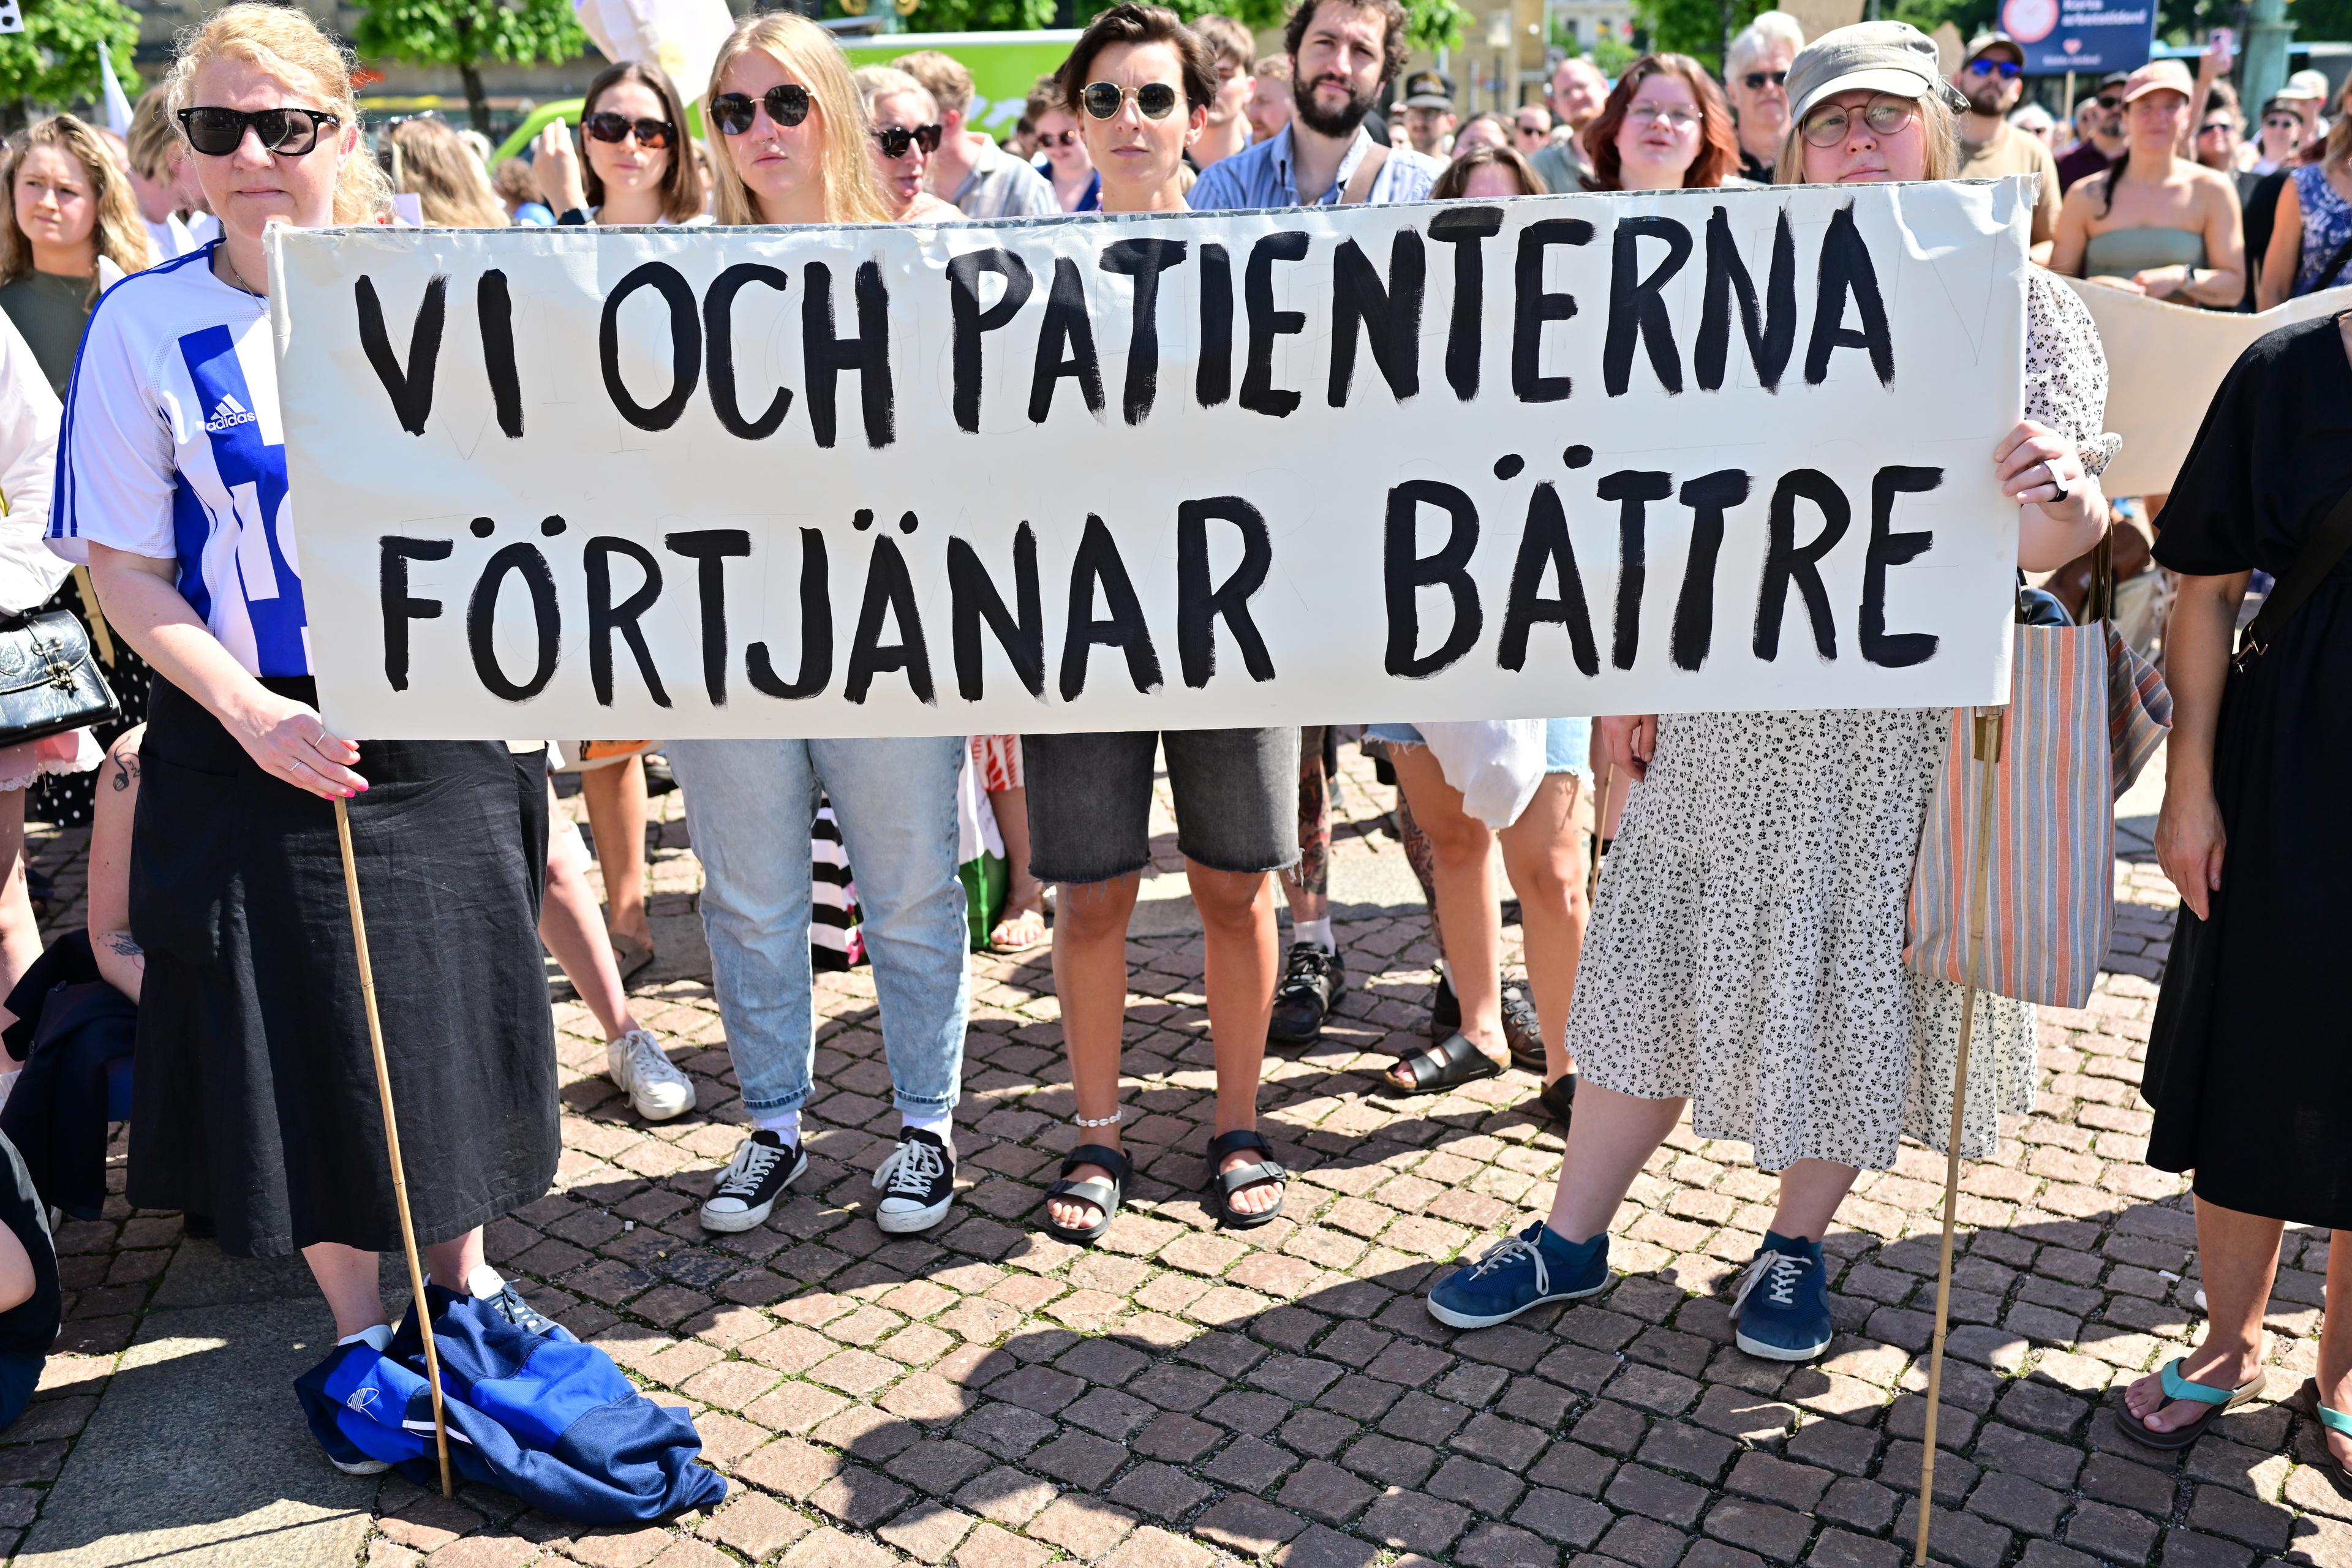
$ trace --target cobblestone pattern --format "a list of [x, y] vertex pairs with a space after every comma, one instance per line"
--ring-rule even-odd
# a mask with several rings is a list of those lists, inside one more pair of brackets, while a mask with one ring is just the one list
[[[1291, 1568], [1454, 1563], [1467, 1567], [1897, 1568], [1914, 1530], [1943, 1162], [1919, 1149], [1859, 1184], [1829, 1242], [1840, 1337], [1823, 1362], [1792, 1370], [1731, 1349], [1721, 1289], [1759, 1241], [1775, 1192], [1738, 1147], [1676, 1134], [1638, 1181], [1615, 1226], [1616, 1286], [1593, 1300], [1469, 1334], [1435, 1325], [1417, 1298], [1434, 1275], [1546, 1204], [1559, 1148], [1520, 1072], [1434, 1101], [1375, 1097], [1376, 1071], [1422, 1030], [1434, 953], [1418, 917], [1342, 924], [1356, 981], [1321, 1045], [1267, 1061], [1262, 1122], [1297, 1177], [1280, 1221], [1244, 1234], [1215, 1231], [1196, 1192], [1212, 1091], [1198, 938], [1135, 941], [1126, 1068], [1138, 1180], [1126, 1215], [1093, 1252], [1053, 1243], [1025, 1224], [1074, 1136], [1046, 958], [981, 961], [959, 1130], [962, 1194], [950, 1224], [921, 1238], [887, 1238], [870, 1223], [868, 1176], [895, 1135], [869, 973], [826, 978], [808, 1174], [766, 1227], [732, 1238], [704, 1236], [692, 1215], [742, 1121], [706, 974], [656, 970], [642, 1011], [698, 1081], [703, 1110], [666, 1128], [640, 1123], [601, 1077], [602, 1052], [577, 1003], [562, 1004], [565, 1154], [556, 1192], [490, 1229], [489, 1252], [541, 1307], [609, 1351], [655, 1397], [688, 1406], [732, 1493], [720, 1508], [661, 1529], [583, 1533], [475, 1488], [454, 1503], [388, 1478], [364, 1560], [374, 1568], [787, 1564], [794, 1568], [872, 1568], [909, 1559], [962, 1568], [1035, 1568], [1060, 1558], [1120, 1568], [1196, 1568], [1265, 1560]], [[1968, 1165], [1936, 1486], [1935, 1556], [1957, 1568], [2079, 1568], [2090, 1563], [2238, 1568], [2273, 1560], [2352, 1568], [2352, 1500], [2331, 1481], [2308, 1424], [2268, 1404], [2231, 1415], [2188, 1458], [2167, 1462], [2119, 1437], [2106, 1406], [2116, 1384], [2174, 1355], [2194, 1333], [2192, 1229], [2181, 1182], [2139, 1163], [2149, 1117], [2135, 1094], [2172, 903], [2139, 835], [2126, 834], [2116, 948], [2088, 1010], [2045, 1018], [2040, 1103], [1990, 1160]], [[70, 1321], [38, 1403], [0, 1444], [0, 1548], [34, 1517], [178, 1237], [177, 1217], [130, 1212], [117, 1197], [105, 1220], [61, 1232]], [[2291, 1230], [2271, 1319], [2279, 1395], [2312, 1367], [2327, 1237]], [[1339, 855], [1398, 853], [1380, 814], [1391, 797], [1351, 755]], [[698, 879], [673, 796], [657, 828], [656, 920], [686, 915]], [[70, 915], [78, 846], [62, 837], [39, 846]]]

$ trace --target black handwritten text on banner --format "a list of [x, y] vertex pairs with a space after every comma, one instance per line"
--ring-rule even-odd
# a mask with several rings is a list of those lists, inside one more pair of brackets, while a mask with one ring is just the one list
[[931, 227], [272, 231], [283, 411], [315, 663], [330, 724], [352, 736], [913, 734], [1748, 709], [1947, 705], [2003, 699], [2016, 513], [1999, 498], [1990, 455], [2021, 407], [2024, 211], [2011, 183], [1717, 192]]

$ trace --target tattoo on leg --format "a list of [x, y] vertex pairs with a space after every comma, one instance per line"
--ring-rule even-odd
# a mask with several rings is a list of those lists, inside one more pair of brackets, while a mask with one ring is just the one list
[[1328, 852], [1333, 829], [1328, 783], [1324, 768], [1324, 727], [1314, 726], [1302, 728], [1298, 800], [1298, 843], [1302, 854], [1296, 868], [1282, 873], [1291, 885], [1317, 896], [1328, 893]]
[[1433, 869], [1433, 849], [1430, 840], [1414, 817], [1403, 791], [1401, 787], [1397, 794], [1396, 817], [1399, 835], [1409, 865], [1422, 889], [1428, 910], [1432, 935], [1439, 939], [1442, 952], [1442, 931], [1435, 898]]

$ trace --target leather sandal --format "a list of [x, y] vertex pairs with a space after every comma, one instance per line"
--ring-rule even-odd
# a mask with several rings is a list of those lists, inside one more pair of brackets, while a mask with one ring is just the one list
[[2132, 1412], [2120, 1392], [2117, 1396], [2116, 1425], [2125, 1435], [2145, 1446], [2162, 1450], [2186, 1449], [2221, 1415], [2260, 1396], [2268, 1373], [2260, 1368], [2247, 1384], [2234, 1390], [2189, 1381], [2179, 1373], [2184, 1359], [2176, 1357], [2160, 1369], [2159, 1377], [2167, 1401], [2189, 1401], [2207, 1406], [2185, 1426], [2168, 1431], [2151, 1428]]
[[1539, 1018], [1530, 983], [1524, 978], [1506, 978], [1500, 986], [1501, 1016], [1507, 1047], [1515, 1066], [1540, 1074], [1546, 1068], [1546, 1056]]
[[[1286, 1194], [1286, 1172], [1272, 1159], [1273, 1149], [1265, 1138], [1255, 1131], [1239, 1130], [1214, 1137], [1208, 1145], [1205, 1187], [1213, 1196], [1213, 1207], [1222, 1226], [1231, 1228], [1253, 1228], [1270, 1222], [1281, 1213]], [[1286, 1191], [1278, 1194], [1275, 1204], [1262, 1212], [1247, 1213], [1234, 1209], [1230, 1201], [1241, 1189], [1270, 1181]], [[1220, 1171], [1221, 1163], [1230, 1154], [1242, 1150], [1255, 1150], [1267, 1156], [1260, 1162]]]
[[[1132, 1177], [1132, 1165], [1122, 1152], [1099, 1145], [1080, 1145], [1066, 1157], [1061, 1166], [1062, 1178], [1047, 1189], [1046, 1203], [1064, 1196], [1091, 1205], [1101, 1210], [1101, 1217], [1089, 1226], [1065, 1226], [1053, 1218], [1050, 1206], [1043, 1208], [1042, 1227], [1052, 1237], [1075, 1245], [1090, 1246], [1105, 1233], [1122, 1205], [1124, 1183]], [[1092, 1163], [1111, 1173], [1109, 1179], [1068, 1180], [1075, 1168]]]
[[1391, 1095], [1419, 1095], [1446, 1090], [1500, 1075], [1504, 1068], [1478, 1049], [1466, 1037], [1457, 1031], [1444, 1040], [1400, 1057], [1399, 1061], [1414, 1080], [1410, 1089], [1383, 1075], [1381, 1089]]
[[1578, 1078], [1573, 1071], [1555, 1081], [1546, 1084], [1539, 1094], [1539, 1100], [1546, 1111], [1564, 1129], [1571, 1121]]
[[[2307, 1378], [2287, 1404], [2300, 1413], [2315, 1418], [2324, 1428], [2352, 1437], [2352, 1415], [2326, 1405], [2322, 1400], [2315, 1379]], [[2352, 1480], [2352, 1471], [2337, 1460], [2323, 1441], [2322, 1450], [2339, 1476]]]

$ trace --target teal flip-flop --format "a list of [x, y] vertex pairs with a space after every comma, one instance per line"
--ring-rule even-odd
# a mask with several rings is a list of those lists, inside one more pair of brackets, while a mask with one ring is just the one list
[[[2325, 1428], [2352, 1437], [2352, 1415], [2326, 1405], [2321, 1399], [2315, 1380], [2307, 1378], [2289, 1404], [2302, 1413], [2315, 1417]], [[2352, 1478], [2352, 1471], [2335, 1460], [2331, 1451], [2328, 1458], [2340, 1474]]]
[[2159, 1376], [2168, 1401], [2189, 1401], [2207, 1406], [2192, 1421], [2169, 1431], [2152, 1428], [2133, 1414], [2119, 1389], [2116, 1404], [2116, 1422], [2124, 1434], [2145, 1446], [2161, 1450], [2177, 1450], [2189, 1447], [2221, 1415], [2260, 1396], [2266, 1381], [2267, 1372], [2260, 1369], [2247, 1384], [2234, 1390], [2189, 1381], [2179, 1373], [2183, 1358], [2176, 1358], [2160, 1368]]

